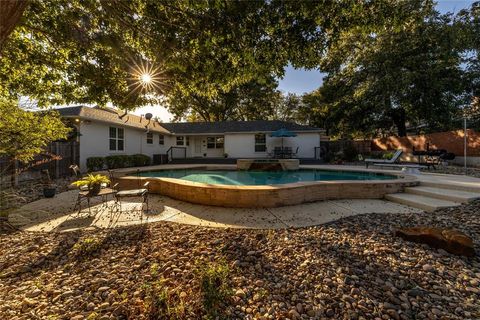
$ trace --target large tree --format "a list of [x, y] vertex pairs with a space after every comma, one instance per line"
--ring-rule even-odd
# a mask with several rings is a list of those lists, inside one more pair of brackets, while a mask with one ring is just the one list
[[[453, 121], [459, 114], [459, 110], [471, 100], [473, 89], [468, 89], [479, 79], [472, 71], [468, 77], [465, 68], [465, 53], [471, 50], [472, 37], [478, 41], [472, 26], [468, 28], [465, 22], [450, 14], [442, 15], [435, 11], [431, 1], [418, 1], [420, 5], [413, 15], [403, 22], [400, 28], [394, 25], [380, 28], [341, 33], [337, 41], [330, 46], [321, 67], [328, 72], [323, 91], [336, 126], [335, 130], [339, 135], [366, 136], [395, 133], [401, 136], [406, 135], [407, 126], [418, 127], [431, 131], [449, 129]], [[472, 16], [465, 14], [465, 20], [473, 21]], [[468, 58], [478, 61], [471, 53]], [[469, 61], [471, 66], [475, 65], [474, 61]]]
[[213, 97], [203, 96], [195, 93], [185, 94], [184, 92], [178, 91], [169, 95], [166, 100], [166, 104], [177, 120], [180, 119], [186, 119], [192, 121], [204, 121], [208, 122], [213, 121], [242, 120], [256, 120], [272, 118], [276, 106], [280, 104], [282, 100], [282, 95], [277, 89], [278, 83], [273, 76], [262, 77], [240, 85], [235, 86], [226, 91], [220, 90], [217, 95]]
[[[11, 166], [15, 167], [17, 161], [26, 163], [34, 159], [35, 155], [41, 153], [48, 144], [53, 141], [66, 138], [70, 129], [64, 125], [57, 112], [55, 111], [32, 112], [20, 108], [17, 101], [6, 99], [0, 97], [0, 112], [1, 116], [0, 127], [0, 156], [6, 156], [10, 161]], [[17, 174], [16, 168], [13, 174]]]
[[[371, 1], [235, 1], [131, 0], [30, 0], [24, 15], [4, 45], [0, 62], [0, 95], [26, 95], [38, 100], [40, 105], [55, 103], [93, 103], [103, 105], [110, 102], [124, 109], [131, 109], [142, 105], [158, 96], [181, 93], [212, 98], [223, 92], [258, 79], [258, 75], [270, 74], [281, 76], [288, 62], [297, 67], [315, 68], [330, 45], [338, 41], [340, 33], [365, 28], [382, 28], [385, 24], [399, 26], [414, 12], [421, 0], [405, 0], [399, 5], [397, 0]], [[142, 69], [155, 70], [155, 86], [147, 87], [139, 86], [137, 79]]]

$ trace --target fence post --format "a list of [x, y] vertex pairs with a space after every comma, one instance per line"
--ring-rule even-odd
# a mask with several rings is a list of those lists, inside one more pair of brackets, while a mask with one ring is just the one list
[[59, 142], [56, 142], [54, 143], [56, 159], [55, 162], [55, 177], [57, 180], [60, 176], [60, 160], [58, 160], [59, 150]]

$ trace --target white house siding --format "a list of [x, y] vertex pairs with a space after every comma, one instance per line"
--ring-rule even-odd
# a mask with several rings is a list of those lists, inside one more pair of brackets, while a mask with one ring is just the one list
[[[267, 152], [255, 152], [255, 133], [245, 133], [233, 134], [225, 134], [225, 153], [227, 153], [230, 158], [263, 158], [268, 156], [268, 153], [273, 151], [276, 146], [281, 146], [282, 142], [281, 138], [270, 137], [270, 133], [266, 133], [266, 142]], [[296, 157], [303, 158], [315, 158], [315, 148], [320, 146], [320, 133], [297, 133], [296, 137], [283, 138], [283, 143], [284, 147], [291, 147], [294, 152], [298, 146], [299, 149]]]
[[164, 154], [171, 144], [172, 138], [168, 136], [164, 136], [165, 141], [165, 145], [159, 145], [159, 133], [153, 131], [153, 144], [147, 144], [146, 138], [146, 131], [129, 127], [124, 127], [124, 151], [113, 151], [109, 150], [109, 129], [111, 126], [116, 127], [120, 126], [97, 122], [82, 122], [80, 125], [80, 135], [79, 139], [80, 145], [80, 167], [82, 171], [86, 171], [86, 159], [90, 157], [102, 157], [112, 155], [121, 155], [144, 154], [151, 157], [155, 154]]
[[[207, 148], [207, 136], [193, 135], [188, 136], [189, 142], [186, 152], [186, 156], [190, 158], [198, 158], [202, 157], [213, 158], [223, 157], [224, 153], [224, 148]], [[219, 134], [211, 137], [219, 137], [224, 135]], [[185, 135], [185, 142], [187, 137]]]

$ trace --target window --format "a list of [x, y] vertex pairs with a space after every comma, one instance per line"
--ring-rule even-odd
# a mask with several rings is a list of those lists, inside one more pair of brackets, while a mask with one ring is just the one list
[[123, 151], [124, 149], [124, 128], [110, 127], [109, 130], [109, 144], [110, 148], [108, 148], [112, 151]]
[[215, 147], [215, 137], [207, 137], [207, 148], [210, 149], [214, 149]]
[[189, 142], [190, 142], [189, 136], [186, 136], [186, 146], [189, 146]]
[[264, 134], [255, 134], [255, 152], [265, 152], [266, 150], [266, 135]]
[[184, 136], [177, 136], [176, 139], [176, 145], [179, 146], [183, 146], [184, 144]]
[[216, 142], [216, 147], [217, 149], [221, 149], [224, 148], [224, 137], [217, 137], [215, 138]]
[[164, 145], [164, 136], [163, 135], [159, 135], [159, 143], [160, 145]]
[[224, 137], [220, 136], [216, 137], [207, 137], [207, 148], [210, 149], [223, 149], [224, 147]]
[[153, 133], [148, 132], [147, 135], [146, 143], [149, 144], [153, 144]]

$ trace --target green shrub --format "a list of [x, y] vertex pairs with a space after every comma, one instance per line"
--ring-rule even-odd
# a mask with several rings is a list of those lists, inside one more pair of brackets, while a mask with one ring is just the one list
[[77, 256], [90, 256], [99, 250], [101, 246], [101, 242], [100, 239], [94, 238], [84, 238], [76, 243], [73, 247], [73, 253]]
[[203, 306], [207, 319], [214, 319], [220, 317], [223, 305], [228, 301], [232, 295], [233, 290], [230, 286], [229, 280], [231, 276], [228, 264], [224, 261], [217, 262], [205, 263], [198, 265], [197, 272], [200, 282], [200, 286], [202, 297]]
[[86, 163], [88, 171], [97, 171], [102, 170], [105, 163], [105, 159], [102, 157], [90, 157], [86, 159]]
[[133, 165], [133, 166], [137, 167], [138, 166], [145, 166], [150, 165], [151, 161], [150, 157], [146, 155], [142, 154], [135, 154], [131, 156], [131, 161]]
[[113, 155], [105, 157], [105, 160], [108, 168], [111, 169], [123, 168], [132, 166], [132, 163], [131, 156], [125, 155]]
[[386, 153], [382, 155], [382, 159], [389, 160], [393, 158], [394, 154], [395, 153], [389, 152]]
[[343, 151], [344, 160], [351, 162], [352, 161], [356, 161], [357, 159], [358, 152], [353, 143], [349, 142], [348, 142], [344, 148]]
[[144, 309], [142, 313], [147, 316], [147, 319], [186, 319], [187, 305], [182, 297], [178, 293], [176, 290], [170, 290], [166, 285], [165, 280], [161, 279], [153, 282], [147, 282], [142, 286], [145, 294], [144, 301]]

